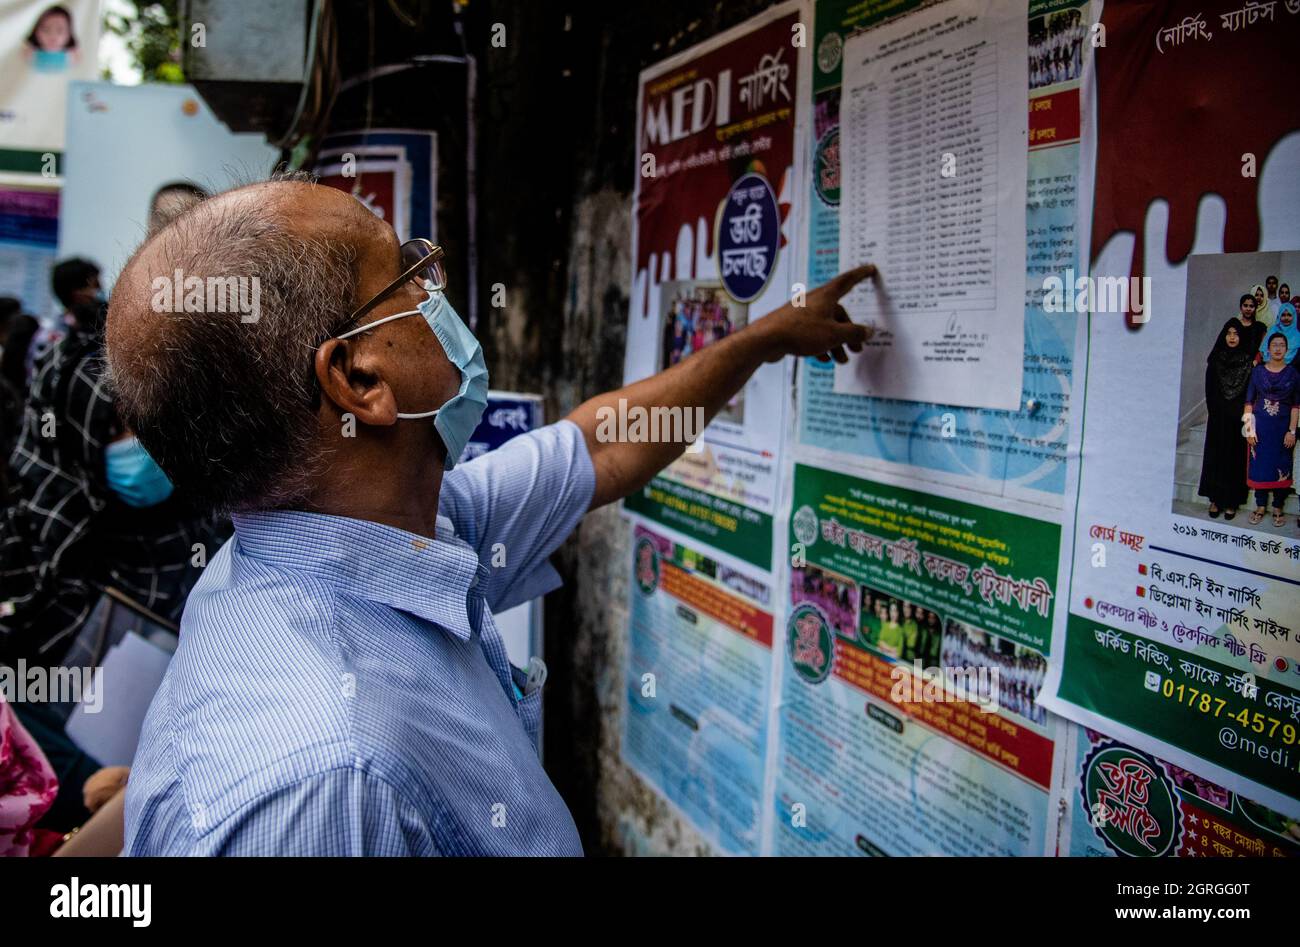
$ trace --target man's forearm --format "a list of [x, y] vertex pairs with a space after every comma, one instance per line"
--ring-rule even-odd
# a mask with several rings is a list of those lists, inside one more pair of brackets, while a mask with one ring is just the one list
[[[698, 437], [703, 428], [744, 385], [760, 365], [783, 354], [772, 334], [761, 320], [695, 353], [673, 367], [625, 387], [590, 399], [568, 415], [583, 431], [596, 472], [596, 488], [591, 505], [593, 509], [634, 492], [682, 453], [690, 440]], [[630, 425], [619, 424], [620, 418], [643, 420], [635, 440], [628, 436]], [[680, 417], [680, 423], [650, 425], [650, 418]]]
[[874, 265], [865, 264], [840, 275], [720, 341], [710, 344], [675, 366], [636, 383], [585, 402], [568, 417], [583, 430], [597, 475], [592, 509], [637, 491], [699, 436], [704, 427], [743, 386], [761, 364], [788, 356], [813, 356], [823, 361], [848, 362], [845, 350], [860, 351], [871, 330], [854, 324], [839, 301], [861, 280], [878, 277]]

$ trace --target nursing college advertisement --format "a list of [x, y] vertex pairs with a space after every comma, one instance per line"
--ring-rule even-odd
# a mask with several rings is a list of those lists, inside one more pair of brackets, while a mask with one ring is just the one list
[[[633, 245], [634, 267], [624, 378], [629, 383], [663, 370], [792, 300], [795, 280], [792, 248], [801, 215], [803, 153], [796, 147], [804, 117], [807, 42], [799, 39], [810, 18], [803, 3], [786, 3], [641, 73], [638, 103], [639, 140]], [[624, 508], [763, 569], [771, 569], [773, 520], [779, 492], [780, 453], [789, 397], [789, 366], [765, 364], [713, 421], [694, 447], [640, 492], [626, 499]], [[700, 435], [685, 418], [688, 436]]]
[[[1106, 7], [1107, 47], [1097, 59], [1097, 87], [1085, 132], [1096, 161], [1091, 273], [1070, 287], [1073, 305], [1092, 309], [1078, 340], [1087, 367], [1076, 371], [1076, 397], [1085, 407], [1074, 429], [1066, 527], [1072, 537], [1060, 580], [1063, 602], [1052, 645], [1053, 668], [1045, 689], [1047, 707], [1290, 818], [1300, 817], [1300, 535], [1293, 476], [1296, 400], [1293, 311], [1276, 293], [1300, 282], [1300, 99], [1292, 89], [1240, 64], [1290, 55], [1300, 37], [1300, 4], [1265, 4], [1270, 15], [1229, 2], [1210, 4], [1194, 16], [1177, 4], [1118, 4]], [[1202, 141], [1194, 160], [1160, 129], [1182, 128], [1181, 141]], [[1134, 152], [1148, 156], [1135, 174]]]

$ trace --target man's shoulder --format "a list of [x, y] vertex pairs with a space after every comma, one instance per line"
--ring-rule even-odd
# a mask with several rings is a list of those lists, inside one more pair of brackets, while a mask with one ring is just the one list
[[267, 567], [241, 557], [231, 541], [214, 557], [189, 599], [182, 619], [181, 640], [146, 728], [150, 738], [171, 744], [169, 753], [150, 762], [156, 769], [171, 770], [188, 807], [198, 807], [214, 824], [240, 808], [337, 769], [361, 766], [382, 778], [399, 780], [405, 777], [395, 740], [374, 716], [371, 703], [357, 698], [372, 685], [348, 658], [350, 629], [359, 619], [359, 605], [317, 576]]

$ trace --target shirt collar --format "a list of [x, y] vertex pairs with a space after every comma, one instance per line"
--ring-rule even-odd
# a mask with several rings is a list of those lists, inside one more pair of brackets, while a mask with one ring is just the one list
[[302, 511], [274, 510], [233, 515], [239, 552], [253, 559], [291, 571], [303, 571], [328, 581], [342, 593], [395, 608], [432, 622], [466, 641], [474, 633], [479, 609], [471, 623], [469, 603], [470, 594], [481, 588], [485, 570], [472, 547], [456, 536], [451, 521], [440, 514], [437, 519], [437, 538], [429, 538], [375, 522]]

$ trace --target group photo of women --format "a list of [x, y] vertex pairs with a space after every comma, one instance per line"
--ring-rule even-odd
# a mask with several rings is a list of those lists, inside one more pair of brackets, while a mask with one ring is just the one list
[[942, 621], [938, 613], [897, 597], [863, 585], [862, 592], [860, 633], [863, 643], [890, 657], [897, 658], [905, 662], [920, 660], [927, 666], [938, 665], [942, 635]]
[[[1300, 409], [1300, 374], [1294, 364], [1300, 341], [1295, 303], [1291, 301], [1289, 284], [1270, 274], [1235, 298], [1235, 313], [1224, 322], [1205, 360], [1205, 435], [1198, 495], [1208, 501], [1208, 516], [1231, 521], [1243, 514], [1247, 525], [1287, 528], [1286, 502], [1294, 484], [1294, 453]], [[1291, 523], [1292, 529], [1300, 528], [1299, 521]]]

